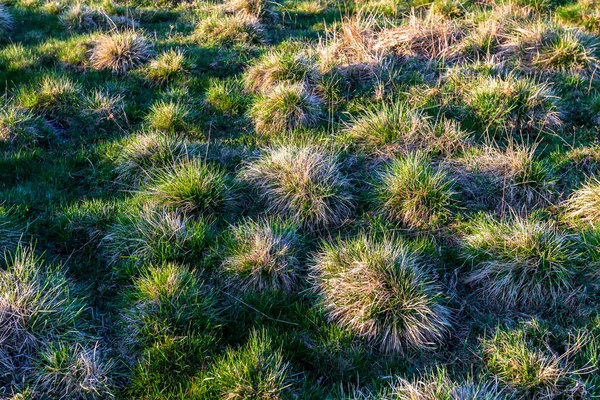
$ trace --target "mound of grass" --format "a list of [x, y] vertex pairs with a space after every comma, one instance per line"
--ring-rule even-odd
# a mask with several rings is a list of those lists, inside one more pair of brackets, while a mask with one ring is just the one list
[[83, 100], [84, 114], [88, 114], [95, 123], [99, 124], [103, 122], [112, 122], [119, 126], [123, 126], [127, 124], [127, 118], [125, 110], [125, 106], [124, 95], [121, 93], [112, 93], [107, 90], [96, 89], [84, 96]]
[[401, 102], [385, 103], [375, 109], [367, 109], [359, 116], [352, 119], [348, 125], [344, 136], [353, 142], [358, 144], [361, 149], [370, 153], [379, 152], [401, 152], [405, 153], [411, 150], [419, 150], [449, 154], [462, 148], [468, 140], [468, 134], [461, 129], [457, 122], [445, 119], [434, 122], [421, 112], [413, 109]]
[[458, 383], [451, 380], [448, 376], [446, 370], [439, 370], [429, 373], [421, 379], [414, 381], [410, 381], [400, 378], [392, 383], [389, 396], [393, 398], [412, 400], [425, 400], [446, 399], [457, 400], [461, 399], [478, 400], [501, 400], [510, 398], [510, 396], [496, 384], [492, 382], [477, 383], [470, 381]]
[[227, 210], [231, 210], [236, 200], [234, 179], [230, 177], [221, 168], [206, 163], [200, 160], [196, 159], [177, 164], [170, 168], [157, 172], [147, 190], [152, 199], [162, 206], [189, 214], [214, 215], [222, 215]]
[[23, 88], [17, 95], [17, 102], [19, 106], [45, 115], [51, 118], [55, 118], [63, 121], [76, 115], [81, 101], [81, 90], [80, 86], [67, 76], [57, 74], [55, 75], [44, 75], [42, 79], [33, 87]]
[[231, 348], [217, 361], [210, 371], [209, 391], [213, 393], [215, 398], [219, 398], [235, 400], [250, 399], [285, 399], [291, 396], [294, 382], [290, 364], [285, 361], [281, 351], [272, 341], [265, 331], [253, 331], [248, 340], [242, 347], [237, 349]]
[[298, 52], [297, 46], [291, 44], [289, 45], [269, 52], [262, 57], [247, 70], [245, 78], [245, 86], [249, 91], [257, 93], [267, 93], [271, 91], [281, 84], [301, 84], [310, 85], [316, 83], [319, 78], [319, 74], [315, 66], [307, 56], [301, 52]]
[[25, 109], [9, 104], [5, 104], [0, 110], [0, 143], [3, 143], [17, 146], [30, 147], [47, 142], [53, 135], [53, 129], [44, 121], [35, 115], [31, 110]]
[[377, 36], [375, 48], [385, 53], [391, 53], [401, 57], [417, 57], [427, 59], [443, 58], [449, 55], [452, 49], [464, 35], [464, 29], [454, 20], [446, 18], [438, 13], [433, 8], [423, 16], [413, 11], [409, 16], [405, 24], [381, 31]]
[[579, 380], [578, 373], [571, 370], [570, 359], [577, 350], [579, 345], [575, 344], [559, 357], [546, 342], [544, 347], [536, 346], [535, 341], [531, 334], [526, 332], [532, 328], [522, 326], [517, 329], [509, 330], [497, 328], [493, 336], [483, 341], [483, 350], [485, 354], [488, 368], [501, 382], [511, 388], [516, 389], [521, 396], [536, 398], [552, 398], [568, 392], [585, 397], [586, 393], [585, 384]]
[[116, 28], [136, 28], [137, 22], [133, 19], [125, 16], [109, 15], [102, 9], [98, 9], [90, 7], [81, 2], [76, 2], [67, 7], [59, 16], [60, 21], [68, 30], [79, 32], [89, 32], [99, 30], [106, 30]]
[[269, 213], [290, 218], [306, 227], [314, 228], [340, 225], [349, 217], [354, 208], [353, 196], [350, 192], [350, 184], [347, 177], [340, 171], [340, 166], [335, 155], [318, 146], [285, 145], [265, 149], [259, 158], [247, 164], [241, 174], [242, 178], [253, 184], [258, 190], [259, 195], [268, 208]]
[[480, 151], [468, 154], [459, 163], [464, 165], [468, 171], [483, 174], [502, 195], [500, 207], [537, 206], [550, 204], [555, 196], [556, 179], [552, 166], [541, 161], [536, 153], [538, 145], [520, 145], [510, 141], [507, 147], [503, 149], [494, 145], [485, 145]]
[[291, 132], [298, 128], [307, 128], [315, 126], [322, 116], [321, 109], [322, 103], [319, 97], [312, 93], [304, 86], [298, 84], [294, 85], [280, 85], [275, 88], [267, 95], [258, 97], [250, 110], [250, 115], [254, 122], [256, 132], [265, 136], [270, 136], [282, 133]]
[[235, 116], [242, 114], [246, 107], [246, 98], [241, 94], [240, 84], [234, 81], [224, 80], [226, 81], [213, 81], [206, 92], [204, 102], [213, 111], [224, 115]]
[[574, 191], [566, 202], [567, 216], [575, 220], [580, 220], [593, 226], [600, 223], [600, 181], [596, 178], [590, 178], [582, 187]]
[[273, 10], [271, 6], [273, 4], [271, 0], [228, 0], [227, 5], [232, 11], [242, 16], [254, 18], [264, 22], [268, 22], [277, 19], [277, 14]]
[[209, 240], [211, 227], [204, 219], [192, 220], [187, 217], [161, 209], [154, 209], [146, 207], [140, 211], [118, 216], [116, 223], [109, 227], [106, 236], [102, 239], [101, 247], [109, 262], [114, 265], [126, 262], [141, 264], [150, 262], [159, 263], [191, 259], [200, 254]]
[[546, 72], [556, 72], [590, 74], [598, 68], [599, 64], [597, 53], [600, 43], [597, 38], [581, 30], [553, 25], [542, 21], [518, 27], [500, 47], [499, 53], [501, 57], [510, 58], [511, 62], [516, 63], [518, 67]]
[[85, 304], [82, 299], [75, 296], [72, 283], [67, 280], [61, 268], [44, 264], [31, 248], [21, 246], [7, 256], [5, 266], [0, 272], [0, 362], [3, 366], [0, 376], [0, 383], [4, 387], [13, 387], [18, 381], [34, 388], [34, 398], [91, 398], [95, 396], [112, 396], [112, 387], [108, 384], [110, 364], [104, 361], [104, 349], [99, 349], [90, 343], [86, 332], [88, 327], [82, 315]]
[[565, 233], [556, 228], [553, 224], [514, 216], [506, 221], [497, 221], [487, 216], [471, 221], [469, 228], [471, 232], [464, 238], [464, 247], [469, 261], [473, 263], [473, 269], [467, 278], [467, 282], [473, 285], [485, 299], [496, 305], [507, 308], [550, 307], [558, 303], [565, 302], [577, 292], [576, 279], [580, 269], [582, 259], [572, 239]]
[[376, 197], [379, 210], [387, 215], [390, 219], [399, 221], [411, 228], [435, 228], [449, 219], [452, 215], [455, 201], [452, 188], [453, 183], [446, 173], [439, 169], [434, 169], [429, 158], [422, 153], [416, 152], [395, 160], [382, 172], [376, 185]]
[[98, 69], [107, 69], [117, 74], [125, 74], [130, 70], [139, 66], [147, 62], [152, 57], [154, 53], [152, 44], [138, 32], [131, 30], [125, 30], [101, 35], [95, 40], [95, 42], [90, 54], [90, 61], [93, 68]]
[[149, 134], [139, 134], [132, 137], [128, 141], [120, 150], [116, 156], [116, 171], [121, 181], [128, 182], [137, 182], [149, 179], [148, 171], [164, 169], [193, 158], [199, 154], [199, 147], [190, 143], [184, 139], [176, 138], [160, 133], [153, 133]]
[[300, 276], [301, 264], [299, 257], [299, 248], [301, 240], [297, 227], [293, 224], [271, 218], [256, 221], [248, 220], [241, 224], [232, 227], [226, 241], [222, 269], [230, 286], [240, 293], [255, 292], [281, 291], [288, 292], [297, 287]]
[[536, 133], [541, 129], [561, 127], [562, 123], [561, 116], [562, 112], [557, 103], [557, 98], [547, 84], [537, 83], [529, 78], [522, 78], [511, 75], [504, 77], [495, 76], [460, 79], [456, 85], [470, 111], [474, 113], [482, 130], [493, 135], [498, 131], [502, 132], [502, 129], [517, 129], [521, 130], [528, 129]]
[[322, 251], [316, 256], [312, 271], [316, 289], [320, 292], [325, 307], [331, 320], [365, 338], [380, 350], [388, 352], [402, 351], [408, 348], [422, 349], [433, 348], [442, 341], [450, 325], [450, 311], [442, 302], [443, 296], [435, 279], [430, 273], [424, 261], [401, 240], [393, 238], [378, 238], [361, 235], [353, 239], [324, 244]]
[[4, 5], [0, 5], [0, 34], [4, 35], [6, 34], [12, 29], [13, 25], [13, 18], [12, 16]]
[[147, 115], [146, 119], [150, 127], [156, 130], [171, 134], [185, 131], [189, 126], [191, 111], [187, 106], [179, 102], [161, 100], [151, 106]]
[[192, 65], [186, 56], [185, 52], [180, 49], [171, 49], [160, 54], [148, 64], [146, 75], [148, 79], [159, 84], [165, 84], [180, 76], [185, 75], [190, 72]]
[[248, 17], [238, 14], [224, 16], [216, 14], [199, 21], [194, 34], [197, 40], [202, 44], [209, 43], [222, 46], [247, 45], [255, 45], [264, 42], [264, 31], [263, 27], [255, 17]]

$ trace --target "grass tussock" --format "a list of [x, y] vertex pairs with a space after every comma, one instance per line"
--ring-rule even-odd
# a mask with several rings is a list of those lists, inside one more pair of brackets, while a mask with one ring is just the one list
[[94, 45], [90, 53], [90, 62], [93, 68], [102, 70], [105, 69], [117, 74], [125, 74], [130, 70], [139, 66], [149, 61], [154, 54], [153, 46], [146, 38], [139, 33], [133, 30], [124, 30], [122, 31], [116, 31], [106, 34], [102, 34], [95, 40]]
[[123, 182], [131, 182], [135, 183], [148, 180], [150, 177], [147, 171], [154, 170], [160, 170], [193, 158], [199, 154], [199, 148], [184, 139], [174, 137], [160, 133], [144, 133], [131, 137], [119, 151], [115, 158], [116, 165], [115, 169], [118, 175], [118, 179]]
[[308, 56], [292, 49], [284, 48], [269, 52], [247, 70], [244, 83], [247, 90], [257, 93], [268, 93], [276, 88], [279, 84], [301, 84], [310, 85], [316, 83], [319, 78], [319, 74]]
[[195, 37], [202, 43], [210, 42], [217, 45], [226, 46], [260, 44], [265, 40], [264, 29], [258, 19], [238, 14], [228, 15], [224, 16], [216, 14], [204, 19], [199, 22], [195, 30]]
[[158, 263], [182, 260], [199, 254], [207, 243], [210, 233], [210, 225], [203, 219], [196, 220], [162, 209], [156, 209], [145, 207], [138, 212], [119, 216], [114, 224], [108, 228], [108, 232], [102, 240], [101, 247], [110, 264], [117, 265], [124, 263], [131, 263], [140, 264], [153, 262]]
[[76, 2], [68, 6], [65, 10], [60, 13], [59, 18], [60, 22], [69, 30], [77, 32], [91, 32], [101, 30], [109, 30], [115, 28], [123, 29], [126, 28], [134, 28], [139, 24], [133, 19], [125, 16], [111, 15], [107, 14], [104, 10], [91, 7], [81, 2]]
[[398, 221], [412, 228], [434, 228], [445, 222], [452, 216], [455, 201], [455, 194], [452, 189], [453, 181], [442, 169], [433, 169], [430, 159], [422, 153], [416, 152], [395, 160], [381, 173], [375, 188], [377, 201], [379, 210], [393, 220]]
[[483, 217], [472, 222], [470, 226], [471, 231], [464, 239], [464, 247], [468, 260], [473, 264], [473, 268], [466, 281], [472, 285], [490, 302], [505, 308], [550, 307], [569, 300], [578, 290], [574, 279], [581, 267], [582, 259], [572, 238], [552, 224], [514, 216], [501, 222], [488, 217]]
[[469, 142], [469, 134], [460, 128], [459, 124], [455, 121], [441, 118], [435, 121], [428, 117], [422, 112], [412, 109], [406, 104], [399, 102], [385, 103], [374, 109], [367, 109], [359, 116], [355, 117], [349, 122], [343, 137], [347, 140], [358, 145], [361, 149], [370, 153], [406, 153], [410, 151], [420, 150], [434, 153], [451, 154], [462, 149]]
[[317, 96], [308, 88], [300, 84], [291, 85], [283, 84], [274, 88], [269, 94], [261, 96], [256, 100], [249, 112], [251, 117], [254, 122], [256, 132], [265, 136], [270, 136], [282, 133], [288, 133], [300, 128], [308, 128], [316, 126], [322, 117], [322, 100]]
[[336, 155], [329, 152], [323, 148], [316, 146], [283, 145], [265, 149], [259, 158], [247, 164], [241, 174], [242, 178], [254, 185], [268, 210], [272, 214], [290, 218], [306, 227], [314, 228], [341, 225], [354, 209], [353, 197], [350, 191], [350, 182], [342, 171]]
[[149, 126], [154, 129], [162, 132], [172, 134], [184, 131], [189, 127], [191, 118], [191, 111], [185, 104], [178, 102], [161, 100], [151, 106], [146, 117]]
[[300, 255], [298, 249], [301, 242], [301, 237], [295, 224], [271, 218], [256, 221], [248, 220], [241, 224], [232, 227], [226, 241], [222, 269], [227, 278], [228, 285], [234, 288], [240, 293], [278, 291], [289, 292], [298, 286], [301, 270]]
[[191, 71], [192, 65], [188, 59], [185, 52], [180, 49], [171, 49], [161, 53], [148, 64], [146, 75], [150, 80], [159, 84], [165, 84], [175, 79], [180, 76], [184, 76]]
[[230, 10], [239, 15], [256, 19], [263, 22], [272, 22], [278, 18], [271, 5], [276, 4], [270, 0], [228, 0], [227, 5]]
[[455, 20], [449, 19], [438, 13], [433, 8], [423, 16], [413, 11], [408, 17], [408, 19], [404, 24], [388, 29], [382, 30], [377, 37], [375, 48], [384, 53], [391, 53], [401, 57], [410, 58], [414, 57], [428, 59], [445, 58], [449, 56], [454, 47], [464, 35], [464, 30]]
[[519, 395], [534, 398], [555, 398], [560, 395], [569, 392], [575, 397], [581, 396], [584, 398], [588, 395], [585, 383], [580, 379], [581, 375], [587, 373], [586, 369], [578, 370], [573, 370], [571, 360], [579, 350], [582, 342], [577, 341], [569, 346], [565, 352], [559, 355], [546, 343], [542, 346], [536, 345], [535, 339], [530, 331], [535, 331], [537, 322], [533, 321], [531, 327], [523, 326], [514, 330], [496, 329], [493, 336], [483, 341], [483, 350], [486, 356], [486, 363], [491, 372], [504, 384], [511, 388], [516, 389]]
[[162, 206], [188, 214], [213, 215], [223, 215], [226, 210], [231, 210], [236, 200], [234, 179], [230, 177], [220, 168], [197, 159], [181, 163], [160, 171], [154, 176], [146, 192], [153, 200]]
[[294, 382], [290, 364], [284, 360], [281, 350], [274, 344], [265, 331], [252, 331], [247, 343], [237, 349], [228, 349], [221, 359], [217, 360], [210, 373], [212, 379], [211, 390], [218, 398], [234, 400], [252, 399], [283, 399], [291, 395]]
[[85, 305], [81, 298], [75, 296], [73, 284], [66, 277], [62, 268], [44, 264], [31, 248], [20, 246], [6, 258], [5, 269], [0, 271], [0, 362], [4, 366], [0, 375], [0, 382], [4, 388], [20, 381], [34, 389], [32, 395], [37, 398], [76, 399], [94, 398], [113, 395], [110, 380], [110, 363], [105, 361], [104, 349], [98, 347], [90, 342], [82, 313]]
[[378, 239], [364, 235], [353, 239], [325, 244], [321, 252], [316, 256], [312, 271], [316, 287], [331, 320], [365, 338], [380, 350], [388, 352], [400, 351], [410, 348], [423, 349], [436, 347], [443, 339], [450, 325], [450, 311], [443, 303], [443, 296], [438, 285], [420, 256], [412, 251], [401, 240], [392, 238]]
[[573, 192], [566, 202], [567, 216], [572, 219], [582, 221], [593, 226], [600, 223], [600, 181], [595, 178], [591, 178], [581, 187]]

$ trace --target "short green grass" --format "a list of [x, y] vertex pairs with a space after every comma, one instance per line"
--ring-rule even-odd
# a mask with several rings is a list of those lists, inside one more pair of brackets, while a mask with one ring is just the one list
[[495, 1], [444, 0], [400, 2], [393, 0], [3, 0], [0, 7], [0, 399], [588, 399], [600, 397], [600, 73], [600, 6], [595, 0], [537, 0]]

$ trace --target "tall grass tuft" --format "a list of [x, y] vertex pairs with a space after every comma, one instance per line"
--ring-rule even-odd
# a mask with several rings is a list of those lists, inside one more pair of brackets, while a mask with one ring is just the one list
[[382, 172], [376, 185], [376, 198], [379, 209], [391, 219], [401, 222], [410, 228], [435, 228], [449, 219], [453, 212], [455, 200], [455, 194], [452, 189], [453, 183], [452, 179], [440, 169], [434, 169], [429, 158], [420, 151], [395, 160]]
[[283, 145], [265, 149], [257, 160], [247, 163], [241, 174], [242, 178], [254, 185], [257, 189], [260, 197], [266, 203], [269, 213], [289, 218], [306, 227], [314, 228], [340, 225], [350, 215], [354, 208], [353, 196], [350, 192], [350, 181], [341, 171], [337, 156], [318, 146]]
[[375, 238], [363, 234], [353, 239], [325, 244], [321, 252], [316, 256], [312, 272], [314, 281], [331, 320], [363, 337], [383, 351], [389, 352], [402, 351], [408, 348], [423, 349], [436, 347], [443, 339], [450, 325], [450, 310], [442, 303], [443, 296], [438, 285], [426, 266], [425, 262], [402, 241], [395, 238]]
[[580, 269], [581, 258], [572, 239], [551, 223], [537, 221], [516, 216], [500, 221], [485, 217], [473, 220], [470, 225], [471, 233], [464, 238], [464, 246], [469, 261], [473, 263], [473, 269], [467, 278], [467, 282], [475, 286], [482, 296], [494, 304], [507, 308], [517, 308], [547, 306], [552, 306], [569, 299], [577, 290], [575, 279]]
[[301, 238], [296, 225], [277, 219], [269, 218], [256, 221], [248, 220], [241, 224], [232, 227], [226, 239], [222, 269], [226, 276], [229, 285], [241, 293], [279, 291], [290, 292], [299, 284], [301, 265], [298, 248], [301, 244]]
[[152, 57], [154, 53], [152, 44], [139, 33], [132, 30], [125, 30], [121, 31], [117, 31], [107, 34], [101, 34], [96, 40], [90, 54], [90, 61], [93, 68], [100, 69], [107, 69], [117, 74], [125, 74], [130, 70], [139, 66], [145, 63]]

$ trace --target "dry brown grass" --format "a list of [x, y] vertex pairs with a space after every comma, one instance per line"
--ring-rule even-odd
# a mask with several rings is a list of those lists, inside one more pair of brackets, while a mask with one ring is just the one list
[[154, 53], [152, 44], [138, 32], [131, 30], [117, 31], [107, 34], [102, 34], [97, 38], [91, 51], [90, 60], [92, 67], [96, 69], [107, 69], [118, 74], [125, 74], [130, 70], [147, 62]]
[[449, 56], [454, 47], [465, 34], [465, 29], [455, 21], [447, 19], [432, 9], [424, 15], [420, 15], [413, 11], [409, 16], [406, 23], [398, 26], [383, 30], [377, 35], [375, 49], [383, 53], [391, 53], [401, 57], [416, 57], [426, 59], [445, 58]]
[[580, 188], [573, 192], [566, 202], [566, 206], [567, 216], [572, 219], [583, 221], [583, 222], [593, 226], [600, 223], [600, 179], [593, 177]]

